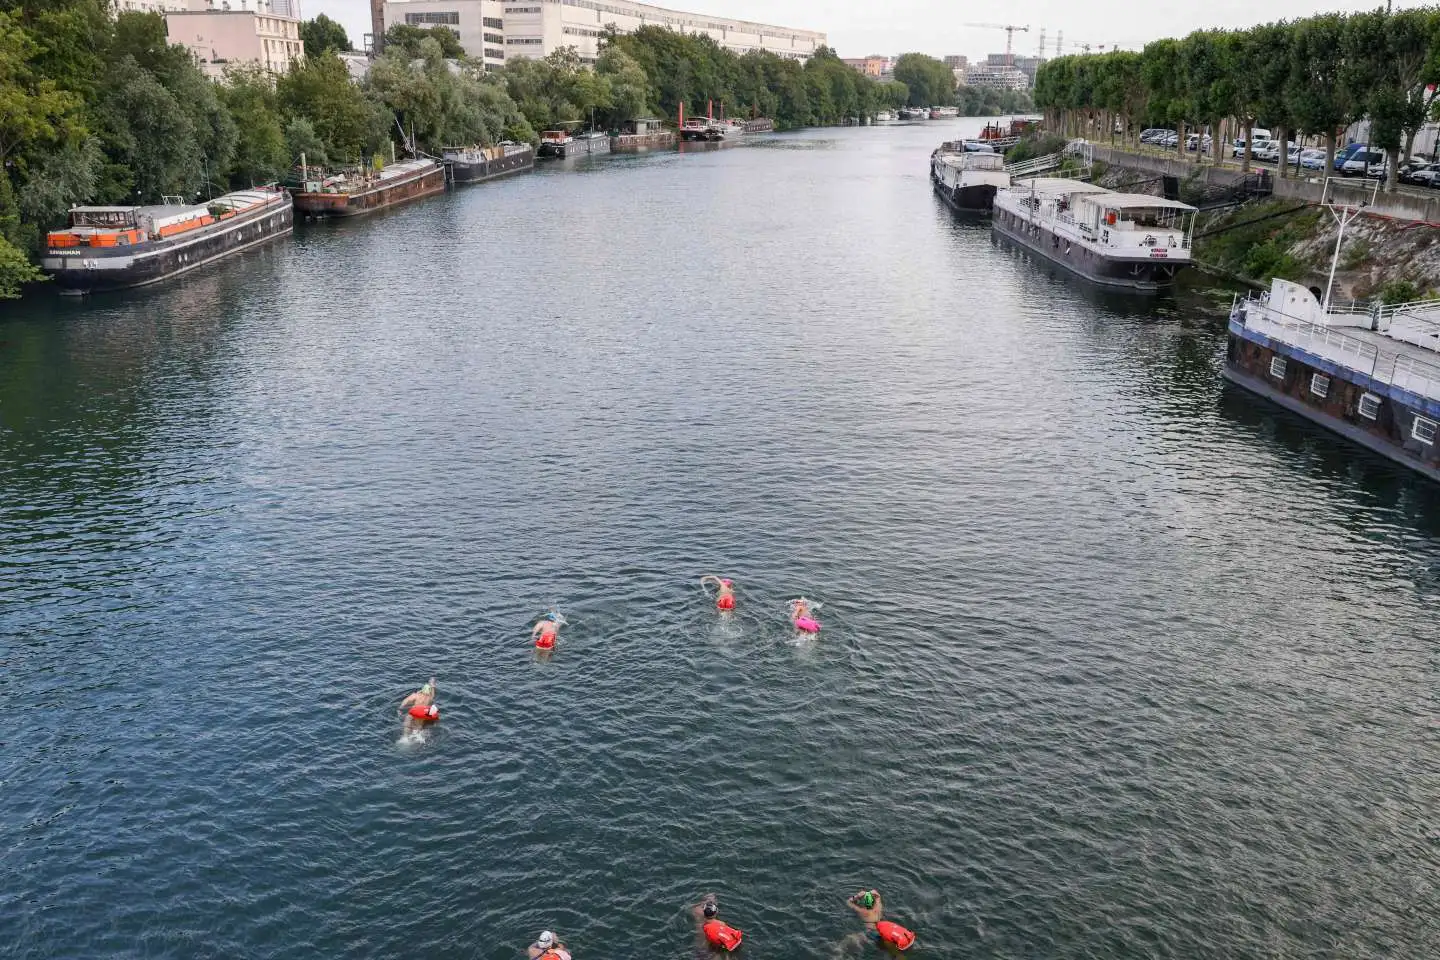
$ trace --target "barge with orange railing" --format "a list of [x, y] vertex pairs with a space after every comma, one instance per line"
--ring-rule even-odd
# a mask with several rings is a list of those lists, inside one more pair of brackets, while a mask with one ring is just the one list
[[446, 184], [445, 168], [432, 159], [417, 159], [391, 164], [378, 171], [349, 171], [328, 176], [312, 177], [314, 170], [307, 170], [304, 182], [293, 192], [296, 211], [304, 216], [314, 218], [347, 217], [374, 212], [400, 203], [443, 192]]
[[80, 294], [142, 286], [158, 282], [290, 234], [293, 228], [293, 205], [288, 192], [275, 186], [228, 193], [202, 204], [191, 205], [175, 202], [142, 206], [76, 206], [69, 211], [69, 227], [48, 233], [42, 265], [63, 293]]

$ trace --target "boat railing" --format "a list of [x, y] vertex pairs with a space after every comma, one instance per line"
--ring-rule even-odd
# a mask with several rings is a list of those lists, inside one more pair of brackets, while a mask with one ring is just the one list
[[1246, 327], [1294, 346], [1342, 363], [1360, 372], [1373, 376], [1379, 352], [1376, 346], [1328, 327], [1287, 315], [1270, 305], [1268, 294], [1262, 294], [1257, 298], [1237, 299], [1232, 307], [1231, 316]]
[[1416, 394], [1435, 399], [1440, 399], [1440, 366], [1429, 364], [1410, 356], [1400, 355], [1395, 360], [1390, 381], [1392, 385]]

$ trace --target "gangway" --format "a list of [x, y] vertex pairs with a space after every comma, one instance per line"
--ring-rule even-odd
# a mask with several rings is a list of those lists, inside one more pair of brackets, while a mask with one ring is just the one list
[[1093, 148], [1087, 141], [1072, 141], [1063, 151], [1006, 165], [1005, 169], [1011, 176], [1012, 180], [1036, 177], [1062, 167], [1068, 158], [1076, 161], [1075, 165], [1065, 170], [1064, 176], [1074, 179], [1088, 180], [1091, 175], [1093, 167]]

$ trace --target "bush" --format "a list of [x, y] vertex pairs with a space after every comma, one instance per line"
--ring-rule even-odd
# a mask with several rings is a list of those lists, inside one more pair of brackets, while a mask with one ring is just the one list
[[1416, 284], [1407, 280], [1389, 280], [1380, 287], [1379, 299], [1382, 304], [1396, 304], [1414, 301], [1422, 298], [1425, 294]]

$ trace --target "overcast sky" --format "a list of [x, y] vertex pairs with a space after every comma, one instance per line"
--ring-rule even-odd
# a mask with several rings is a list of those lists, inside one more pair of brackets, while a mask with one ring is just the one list
[[[1137, 3], [1132, 0], [1090, 0], [1080, 3], [1057, 0], [1012, 0], [1006, 13], [936, 0], [858, 0], [667, 0], [656, 5], [793, 27], [825, 31], [841, 57], [860, 57], [871, 53], [894, 54], [915, 50], [933, 55], [962, 54], [973, 58], [1004, 50], [1005, 31], [967, 28], [965, 22], [1004, 22], [1030, 26], [1030, 33], [1015, 33], [1015, 52], [1036, 53], [1041, 27], [1047, 31], [1047, 56], [1054, 53], [1056, 33], [1063, 30], [1066, 52], [1072, 52], [1071, 41], [1137, 48], [1156, 38], [1182, 35], [1198, 28], [1247, 26], [1264, 21], [1304, 16], [1319, 12], [1375, 9], [1377, 2], [1316, 2], [1312, 0], [1209, 0], [1201, 4]], [[369, 27], [369, 0], [299, 0], [305, 18], [324, 13], [343, 24], [357, 48]], [[1420, 3], [1400, 2], [1396, 6], [1416, 6]]]

